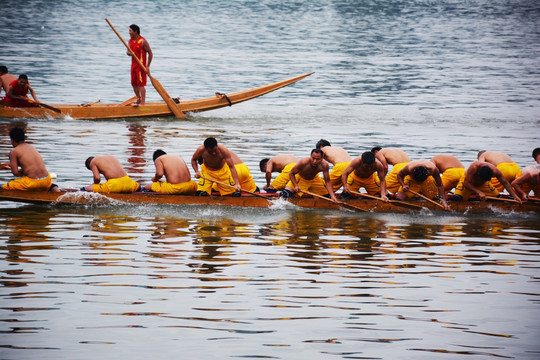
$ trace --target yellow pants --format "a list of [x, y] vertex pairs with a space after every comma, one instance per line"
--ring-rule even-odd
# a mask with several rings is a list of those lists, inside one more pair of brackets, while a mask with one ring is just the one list
[[[438, 188], [433, 177], [429, 175], [424, 182], [420, 183], [415, 180], [409, 175], [404, 178], [404, 183], [409, 186], [409, 189], [418, 193], [422, 194], [430, 199], [434, 199], [438, 194]], [[411, 198], [415, 196], [412, 192], [405, 193], [408, 198]], [[401, 186], [398, 191], [404, 191]]]
[[47, 177], [39, 179], [33, 179], [26, 176], [12, 180], [2, 186], [3, 189], [10, 190], [36, 191], [48, 191], [52, 184], [50, 173]]
[[153, 182], [152, 187], [151, 185], [151, 190], [155, 192], [169, 194], [194, 194], [197, 189], [197, 183], [191, 180], [183, 183], [175, 184], [164, 182]]
[[[226, 186], [215, 183], [214, 186], [220, 193], [220, 195], [229, 195], [235, 192], [235, 184], [232, 178], [229, 166], [226, 163], [220, 170], [209, 170], [203, 163], [201, 166], [201, 176], [221, 182], [231, 186]], [[252, 192], [256, 191], [257, 187], [253, 180], [248, 167], [243, 163], [234, 165], [237, 172], [240, 183], [241, 189]], [[200, 178], [197, 187], [197, 191], [203, 191], [211, 194], [213, 182]]]
[[351, 172], [347, 179], [347, 184], [349, 188], [353, 191], [358, 192], [361, 187], [365, 188], [369, 195], [375, 195], [380, 192], [380, 179], [375, 171], [370, 177], [366, 178], [361, 178], [357, 176], [354, 172]]
[[[464, 186], [464, 182], [465, 176], [463, 176], [460, 180], [458, 184], [455, 189], [454, 194], [462, 196], [463, 200], [468, 200], [472, 192]], [[499, 193], [490, 181], [486, 181], [485, 183], [481, 185], [478, 189], [488, 196], [497, 196]]]
[[[502, 173], [506, 180], [511, 183], [514, 180], [518, 178], [522, 175], [521, 171], [519, 167], [516, 163], [500, 163], [497, 167]], [[497, 178], [493, 177], [491, 181], [495, 188], [500, 192], [504, 191], [504, 187]]]
[[[328, 193], [323, 180], [319, 175], [315, 176], [313, 179], [309, 180], [302, 178], [299, 174], [295, 174], [295, 178], [300, 189], [300, 190], [304, 190], [312, 192], [318, 195], [327, 195]], [[291, 181], [289, 181], [286, 187], [293, 188], [293, 185]], [[302, 196], [302, 192], [295, 194], [298, 196]]]
[[278, 191], [280, 191], [284, 189], [289, 181], [290, 181], [289, 174], [291, 170], [296, 164], [297, 163], [291, 163], [286, 165], [279, 175], [271, 182], [270, 187]]
[[109, 179], [105, 183], [101, 184], [94, 184], [91, 191], [98, 193], [128, 193], [135, 192], [139, 188], [139, 184], [133, 180], [127, 175], [121, 178]]
[[336, 163], [333, 167], [329, 175], [330, 180], [334, 192], [336, 191], [343, 185], [341, 177], [343, 173], [350, 163], [351, 162], [344, 162], [340, 163]]
[[449, 168], [442, 173], [441, 178], [444, 189], [448, 192], [455, 188], [459, 183], [460, 179], [465, 176], [465, 169], [463, 168]]
[[388, 192], [392, 193], [396, 193], [399, 189], [400, 188], [400, 184], [398, 180], [397, 179], [397, 175], [400, 170], [405, 167], [408, 163], [399, 163], [394, 165], [391, 171], [386, 177], [386, 185]]

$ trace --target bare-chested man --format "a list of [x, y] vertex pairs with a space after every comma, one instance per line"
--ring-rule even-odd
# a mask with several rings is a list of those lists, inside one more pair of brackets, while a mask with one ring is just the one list
[[[268, 158], [262, 159], [259, 164], [261, 172], [265, 173], [266, 180], [266, 184], [263, 188], [266, 192], [273, 193], [283, 190], [289, 181], [289, 173], [292, 168], [298, 161], [297, 157], [291, 154], [281, 154]], [[280, 173], [271, 183], [272, 176], [272, 172], [278, 172]]]
[[404, 200], [415, 195], [408, 190], [414, 191], [432, 199], [439, 195], [441, 202], [445, 209], [450, 209], [447, 203], [446, 194], [441, 179], [439, 170], [432, 161], [424, 159], [416, 160], [410, 162], [397, 173], [397, 177], [400, 187], [396, 196], [398, 200]]
[[6, 66], [0, 66], [0, 95], [2, 91], [2, 88], [7, 97], [8, 90], [9, 92], [10, 85], [13, 81], [17, 80], [17, 76], [8, 73], [8, 70]]
[[[337, 202], [329, 177], [329, 163], [323, 159], [323, 152], [319, 149], [313, 149], [310, 156], [302, 158], [291, 170], [289, 174], [290, 180], [286, 187], [281, 193], [281, 197], [288, 198], [296, 194], [300, 196], [302, 195], [301, 190], [309, 191], [318, 195], [330, 195], [330, 197], [333, 201]], [[318, 173], [323, 172], [323, 177], [322, 179]]]
[[536, 198], [540, 197], [540, 164], [526, 166], [522, 171], [522, 175], [510, 183], [521, 199], [525, 201], [529, 198], [529, 194], [532, 190]]
[[[164, 150], [158, 149], [153, 153], [153, 159], [156, 169], [155, 174], [152, 178], [152, 183], [145, 186], [145, 190], [150, 190], [155, 192], [171, 194], [194, 194], [197, 189], [197, 183], [191, 180], [190, 170], [184, 160], [178, 155], [167, 154]], [[166, 180], [167, 181], [159, 181], [164, 175]]]
[[[400, 184], [397, 178], [397, 173], [410, 162], [408, 155], [402, 150], [395, 148], [385, 148], [375, 147], [371, 149], [371, 150], [381, 162], [385, 168], [386, 178], [386, 186], [387, 190], [391, 193], [395, 193], [399, 190]], [[388, 164], [393, 165], [392, 171], [388, 174]]]
[[[130, 178], [117, 159], [112, 155], [103, 155], [99, 156], [86, 158], [85, 165], [93, 174], [94, 184], [81, 188], [82, 191], [86, 191], [100, 193], [129, 193], [142, 190], [139, 184]], [[102, 173], [106, 180], [105, 183], [100, 184]]]
[[441, 174], [441, 178], [445, 192], [447, 193], [453, 189], [457, 186], [460, 180], [465, 174], [465, 169], [464, 167], [458, 158], [452, 155], [444, 154], [435, 155], [431, 160], [435, 165], [438, 169]]
[[352, 191], [358, 192], [361, 187], [365, 188], [369, 195], [373, 195], [380, 194], [382, 200], [386, 202], [388, 201], [386, 194], [386, 186], [384, 166], [376, 157], [374, 153], [370, 151], [367, 151], [352, 161], [344, 171], [342, 175], [343, 188], [343, 192], [342, 196], [346, 197]]
[[[482, 161], [490, 163], [496, 166], [502, 173], [506, 179], [509, 183], [521, 176], [521, 172], [519, 166], [515, 163], [512, 160], [507, 154], [501, 152], [489, 151], [482, 150], [478, 154], [478, 161]], [[492, 182], [496, 189], [500, 192], [504, 191], [504, 187], [497, 178], [493, 178]]]
[[[192, 156], [191, 163], [195, 173], [194, 177], [199, 179], [197, 190], [196, 194], [202, 196], [211, 194], [213, 182], [205, 179], [215, 180], [231, 186], [226, 186], [216, 183], [216, 187], [222, 196], [225, 195], [241, 196], [241, 190], [253, 192], [257, 191], [257, 188], [250, 173], [249, 169], [235, 153], [217, 142], [216, 138], [210, 137], [204, 140], [203, 145], [199, 146]], [[198, 165], [198, 160], [202, 158], [201, 172], [199, 172]]]
[[491, 181], [493, 177], [497, 178], [498, 180], [509, 193], [512, 196], [519, 202], [521, 203], [521, 201], [512, 187], [501, 171], [494, 165], [488, 162], [482, 161], [475, 161], [467, 169], [464, 176], [456, 188], [453, 200], [468, 200], [471, 194], [474, 193], [482, 200], [487, 196], [496, 196], [500, 193], [494, 186]]
[[51, 177], [45, 166], [43, 159], [37, 150], [31, 145], [25, 142], [26, 138], [23, 128], [15, 127], [10, 130], [10, 134], [11, 143], [14, 149], [9, 153], [9, 164], [2, 164], [5, 169], [11, 169], [12, 174], [19, 177], [3, 185], [2, 188], [8, 190], [41, 191], [59, 191], [56, 185], [52, 185]]
[[325, 139], [321, 139], [316, 143], [316, 148], [321, 150], [323, 153], [323, 159], [334, 165], [329, 175], [332, 186], [334, 192], [336, 191], [343, 185], [341, 176], [344, 170], [345, 170], [352, 160], [348, 152], [341, 147], [333, 146]]

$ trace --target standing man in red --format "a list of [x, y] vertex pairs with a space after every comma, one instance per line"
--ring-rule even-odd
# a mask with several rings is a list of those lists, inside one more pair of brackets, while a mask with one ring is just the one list
[[[149, 69], [153, 56], [152, 51], [148, 42], [144, 37], [140, 36], [140, 27], [132, 23], [129, 28], [129, 32], [130, 38], [129, 43], [129, 47], [147, 69]], [[132, 58], [131, 71], [131, 83], [133, 87], [135, 95], [137, 96], [137, 101], [133, 104], [136, 106], [145, 104], [146, 95], [146, 91], [145, 87], [147, 82], [147, 74], [140, 66], [136, 59]], [[127, 56], [132, 56], [131, 52], [127, 51]]]

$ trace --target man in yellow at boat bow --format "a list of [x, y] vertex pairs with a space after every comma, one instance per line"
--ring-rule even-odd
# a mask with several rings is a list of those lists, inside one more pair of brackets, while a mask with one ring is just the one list
[[[145, 185], [145, 189], [151, 191], [170, 194], [194, 194], [197, 189], [197, 183], [191, 180], [190, 172], [184, 160], [178, 155], [167, 154], [164, 150], [158, 149], [153, 153], [153, 159], [156, 169], [155, 174], [152, 179], [153, 183]], [[159, 181], [164, 175], [167, 182]]]
[[37, 150], [31, 145], [25, 142], [26, 138], [24, 130], [19, 127], [15, 127], [10, 130], [10, 134], [11, 143], [14, 148], [9, 155], [10, 160], [9, 167], [5, 165], [5, 168], [10, 168], [13, 175], [21, 177], [7, 183], [2, 186], [3, 189], [10, 190], [39, 191], [59, 191], [58, 187], [52, 183], [50, 175], [45, 166], [43, 159]]
[[[103, 156], [89, 157], [85, 162], [85, 166], [92, 171], [95, 184], [80, 188], [80, 190], [85, 191], [101, 193], [129, 193], [142, 190], [141, 186], [136, 182], [130, 178], [117, 159], [112, 155], [101, 155]], [[101, 178], [101, 174], [103, 174], [107, 182], [100, 184]]]
[[[295, 193], [298, 197], [302, 195], [302, 190], [308, 191], [318, 195], [327, 196], [328, 194], [334, 202], [337, 202], [330, 180], [329, 173], [329, 165], [327, 161], [323, 159], [323, 152], [319, 149], [313, 149], [309, 157], [305, 157], [298, 162], [291, 170], [289, 174], [290, 181], [285, 188], [280, 194], [281, 197], [286, 198], [291, 198]], [[323, 174], [323, 178], [318, 174], [322, 172]]]
[[[273, 193], [283, 190], [289, 181], [289, 173], [290, 171], [298, 161], [297, 157], [291, 154], [281, 154], [268, 158], [262, 159], [259, 164], [261, 172], [265, 173], [266, 185], [262, 188], [269, 193]], [[280, 173], [271, 183], [272, 176], [272, 172], [278, 172]]]
[[[204, 140], [203, 144], [197, 148], [192, 157], [191, 163], [195, 173], [194, 177], [199, 179], [196, 195], [203, 196], [211, 194], [213, 185], [215, 186], [222, 196], [226, 195], [241, 196], [241, 190], [252, 192], [259, 191], [246, 164], [232, 151], [223, 145], [218, 143], [215, 138], [211, 137]], [[201, 169], [199, 173], [198, 165], [199, 159], [202, 159]], [[212, 180], [216, 180], [215, 184]]]

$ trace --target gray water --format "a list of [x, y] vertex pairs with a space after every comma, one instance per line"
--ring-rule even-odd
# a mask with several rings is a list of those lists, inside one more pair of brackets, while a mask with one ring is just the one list
[[[0, 332], [0, 359], [61, 358], [277, 358], [281, 359], [334, 358], [388, 359], [539, 358], [538, 260], [540, 220], [536, 214], [496, 214], [479, 217], [455, 214], [368, 215], [341, 211], [307, 211], [282, 205], [269, 209], [229, 209], [198, 207], [102, 205], [72, 207], [34, 206], [5, 202], [0, 204]], [[481, 149], [505, 151], [522, 167], [533, 163], [530, 152], [539, 145], [540, 6], [534, 1], [316, 1], [304, 2], [250, 1], [221, 2], [199, 1], [2, 1], [0, 61], [14, 74], [27, 73], [41, 101], [48, 103], [122, 102], [133, 95], [129, 82], [129, 60], [121, 43], [103, 19], [107, 17], [126, 38], [128, 24], [137, 23], [154, 50], [152, 73], [173, 96], [188, 100], [242, 90], [312, 71], [316, 74], [284, 89], [233, 107], [189, 116], [187, 122], [170, 118], [94, 121], [63, 119], [0, 119], [0, 161], [6, 161], [11, 147], [7, 134], [13, 125], [22, 125], [61, 187], [78, 187], [92, 183], [92, 175], [83, 165], [87, 156], [109, 153], [116, 155], [134, 179], [146, 184], [153, 175], [152, 153], [157, 147], [188, 159], [207, 136], [213, 136], [241, 156], [260, 187], [265, 181], [257, 166], [261, 158], [287, 152], [306, 157], [317, 140], [325, 138], [356, 156], [375, 145], [402, 148], [412, 159], [427, 158], [439, 153], [453, 153], [467, 166]], [[159, 95], [149, 87], [148, 101], [161, 101]], [[13, 178], [8, 172], [0, 173], [1, 183]]]

